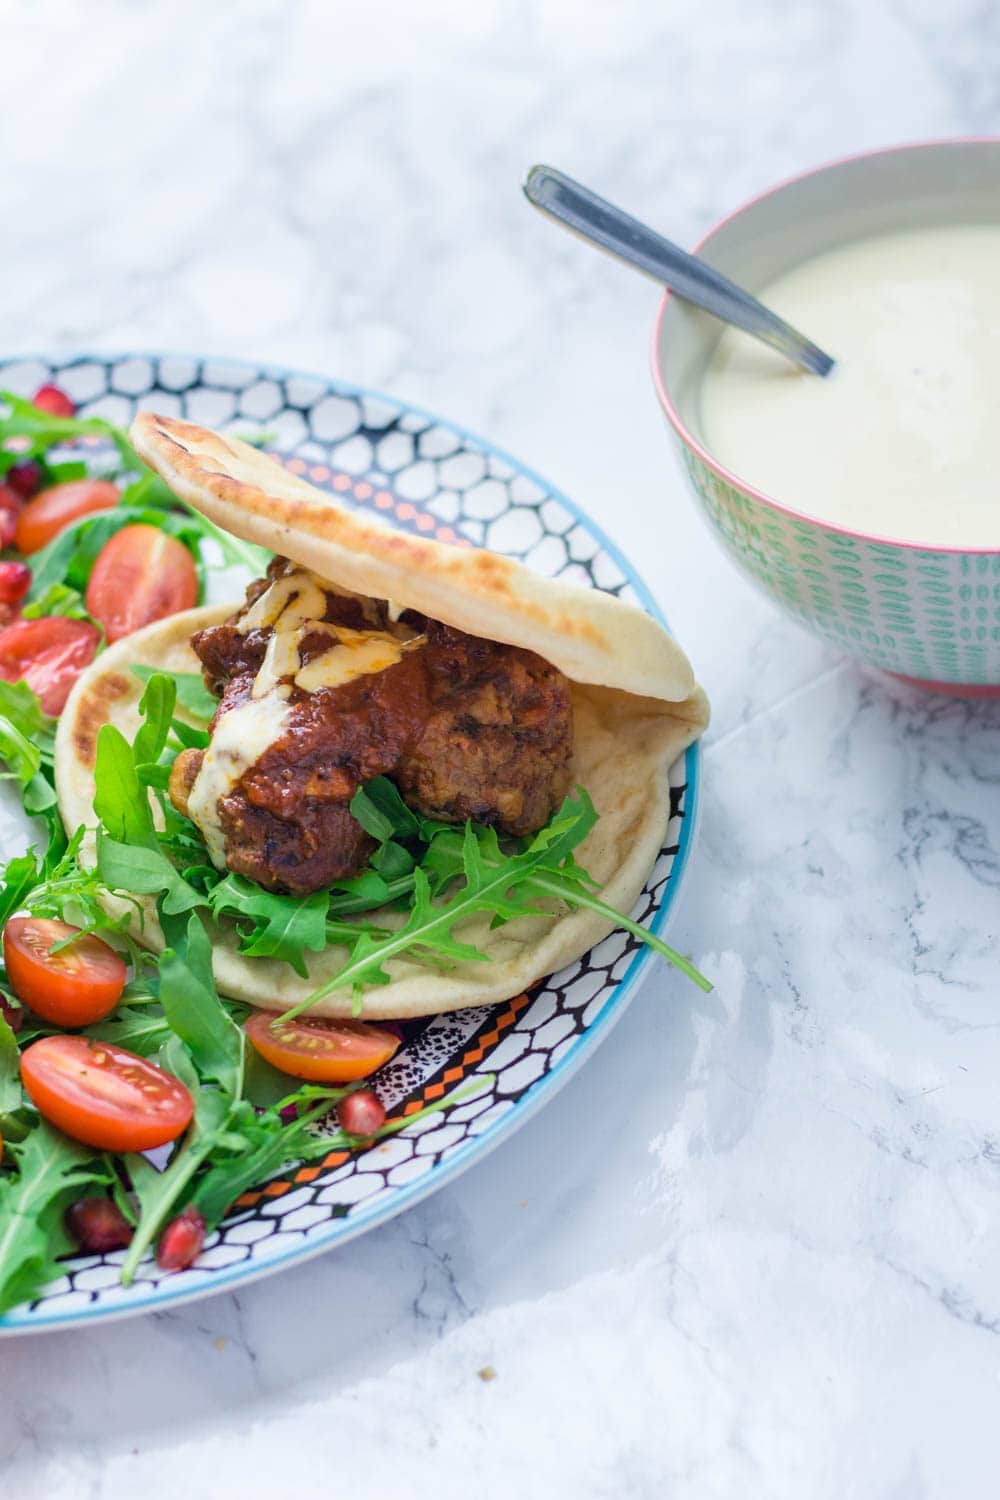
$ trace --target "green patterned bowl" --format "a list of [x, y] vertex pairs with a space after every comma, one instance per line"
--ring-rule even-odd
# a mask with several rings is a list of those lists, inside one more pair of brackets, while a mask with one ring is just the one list
[[[658, 397], [680, 444], [685, 465], [706, 516], [733, 560], [773, 601], [818, 636], [871, 665], [934, 690], [963, 695], [1000, 697], [1000, 550], [919, 547], [899, 539], [841, 529], [777, 502], [713, 459], [699, 433], [700, 380], [722, 329], [716, 320], [667, 293], [661, 304], [653, 335], [652, 366]], [[916, 225], [995, 219], [1000, 215], [1000, 137], [914, 145], [846, 159], [787, 182], [747, 204], [711, 231], [697, 248], [708, 262], [754, 292], [814, 253], [868, 235]]]

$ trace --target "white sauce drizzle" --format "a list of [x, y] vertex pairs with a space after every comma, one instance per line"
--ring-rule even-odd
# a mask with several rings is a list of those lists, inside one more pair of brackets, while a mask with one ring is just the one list
[[253, 699], [232, 709], [221, 717], [212, 735], [188, 798], [188, 814], [201, 831], [213, 864], [220, 869], [226, 868], [224, 835], [219, 822], [218, 809], [220, 800], [226, 796], [245, 772], [257, 761], [284, 732], [289, 706], [277, 692], [260, 699]]

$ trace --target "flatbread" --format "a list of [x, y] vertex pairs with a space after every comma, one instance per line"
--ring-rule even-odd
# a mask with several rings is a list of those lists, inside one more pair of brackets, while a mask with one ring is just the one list
[[[474, 634], [533, 649], [561, 668], [572, 681], [575, 719], [574, 781], [587, 788], [601, 817], [576, 856], [602, 886], [603, 899], [627, 913], [639, 895], [663, 841], [669, 815], [668, 768], [708, 723], [708, 705], [683, 652], [656, 620], [612, 596], [536, 575], [506, 558], [398, 533], [340, 508], [331, 497], [289, 474], [270, 458], [241, 442], [183, 422], [142, 414], [132, 428], [136, 448], [178, 495], [230, 532], [294, 559], [336, 586], [394, 601]], [[508, 999], [583, 954], [613, 929], [599, 915], [553, 907], [551, 914], [518, 918], [491, 931], [489, 914], [470, 919], [455, 931], [489, 955], [489, 962], [463, 962], [442, 973], [400, 958], [386, 963], [392, 983], [364, 991], [362, 1014], [370, 1020], [413, 1017]], [[93, 823], [94, 767], [97, 731], [112, 722], [131, 740], [138, 726], [142, 682], [130, 669], [137, 664], [181, 672], [201, 669], [189, 643], [193, 632], [227, 617], [232, 608], [209, 607], [174, 616], [114, 643], [79, 679], [61, 719], [55, 748], [59, 807], [68, 830]], [[234, 929], [213, 929], [215, 977], [221, 992], [273, 1011], [290, 1008], [339, 970], [348, 956], [342, 947], [307, 955], [308, 979], [301, 979], [287, 964], [240, 955]], [[152, 900], [142, 900], [142, 911], [111, 898], [114, 913], [131, 912], [131, 930], [139, 941], [158, 951], [163, 941]], [[353, 1013], [351, 992], [339, 991], [316, 1003], [313, 1015], [347, 1017]], [[401, 918], [386, 912], [377, 918], [390, 927]]]

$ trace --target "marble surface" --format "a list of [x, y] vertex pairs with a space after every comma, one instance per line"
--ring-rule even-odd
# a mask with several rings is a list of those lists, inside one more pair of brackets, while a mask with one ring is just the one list
[[1000, 1394], [1000, 1023], [995, 946], [1000, 875], [1000, 707], [920, 698], [845, 663], [774, 613], [731, 571], [694, 513], [654, 402], [645, 360], [656, 291], [546, 226], [522, 204], [517, 184], [533, 159], [562, 165], [688, 243], [719, 214], [777, 178], [833, 155], [903, 139], [988, 131], [1000, 125], [1000, 28], [982, 0], [814, 0], [465, 3], [153, 0], [7, 0], [0, 8], [4, 349], [149, 346], [263, 356], [393, 390], [492, 436], [577, 497], [640, 563], [713, 696], [701, 841], [673, 935], [717, 981], [708, 999], [658, 969], [600, 1053], [521, 1134], [426, 1204], [339, 1252], [246, 1289], [150, 1318], [0, 1344], [0, 1488], [6, 1500], [312, 1495], [718, 1500], [975, 1500], [995, 1494], [996, 1409]]

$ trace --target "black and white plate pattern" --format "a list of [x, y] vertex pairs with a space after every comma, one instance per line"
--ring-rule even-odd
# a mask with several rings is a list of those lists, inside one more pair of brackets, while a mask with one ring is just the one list
[[[631, 936], [616, 932], [581, 959], [513, 1001], [406, 1025], [404, 1045], [375, 1081], [391, 1115], [411, 1112], [462, 1089], [462, 1101], [416, 1122], [382, 1144], [289, 1169], [243, 1196], [189, 1271], [166, 1275], [147, 1263], [127, 1290], [117, 1282], [121, 1253], [74, 1258], [41, 1298], [0, 1318], [0, 1333], [22, 1332], [118, 1316], [221, 1290], [331, 1247], [398, 1212], [443, 1184], [510, 1133], [562, 1085], [621, 1015], [651, 957]], [[27, 395], [50, 381], [68, 392], [83, 416], [99, 415], [126, 426], [142, 407], [219, 428], [267, 430], [270, 449], [289, 467], [352, 506], [371, 509], [405, 530], [513, 555], [540, 572], [599, 587], [658, 612], [639, 577], [603, 534], [573, 503], [511, 457], [448, 422], [378, 393], [277, 367], [167, 354], [126, 353], [0, 360], [0, 388]], [[700, 758], [695, 744], [669, 770], [672, 813], [665, 844], [633, 914], [660, 933], [667, 924], [693, 840]]]

